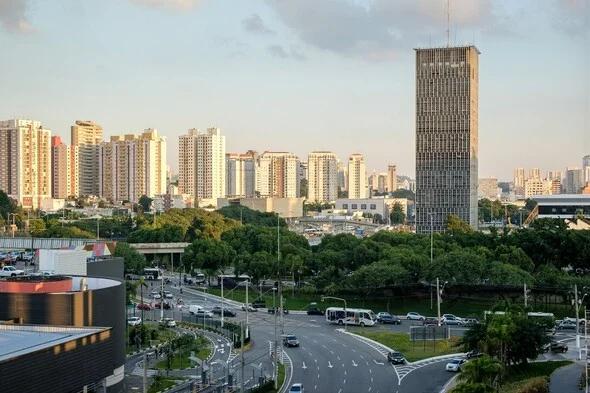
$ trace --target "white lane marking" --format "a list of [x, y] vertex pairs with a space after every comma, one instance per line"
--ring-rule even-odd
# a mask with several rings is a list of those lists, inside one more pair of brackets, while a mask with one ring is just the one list
[[364, 360], [365, 359], [363, 355], [361, 353], [360, 357]]
[[355, 349], [351, 349], [352, 351], [352, 352], [356, 353], [356, 350]]
[[341, 360], [340, 356], [337, 355], [337, 360]]
[[306, 362], [303, 362], [302, 369], [307, 369], [307, 367], [305, 363]]
[[331, 350], [329, 350], [330, 354], [334, 355], [334, 352]]
[[320, 375], [318, 372], [317, 376], [318, 380], [320, 379]]
[[353, 367], [357, 367], [358, 365], [353, 359], [352, 362]]
[[372, 369], [369, 369], [370, 374], [372, 374]]
[[382, 362], [378, 362], [377, 360], [373, 359], [374, 363], [377, 365], [384, 365], [384, 363]]
[[344, 386], [346, 383], [346, 379], [344, 379], [343, 382]]
[[331, 368], [333, 368], [333, 366], [329, 360], [328, 365], [328, 367]]
[[341, 393], [342, 392], [342, 388], [340, 388], [338, 392], [339, 393]]
[[347, 375], [347, 370], [344, 370], [344, 375]]
[[317, 390], [317, 385], [315, 385], [314, 388], [314, 390]]
[[369, 392], [373, 389], [371, 388], [373, 387], [369, 386], [368, 391]]
[[316, 360], [315, 358], [314, 361], [317, 365], [318, 361], [317, 358]]

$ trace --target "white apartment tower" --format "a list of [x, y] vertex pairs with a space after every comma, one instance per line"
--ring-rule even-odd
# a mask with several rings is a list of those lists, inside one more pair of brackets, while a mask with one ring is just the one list
[[71, 146], [77, 146], [79, 166], [78, 172], [79, 180], [79, 195], [99, 195], [99, 147], [103, 140], [103, 130], [101, 126], [93, 121], [83, 120], [77, 120], [71, 128]]
[[256, 191], [262, 197], [289, 198], [293, 198], [298, 197], [298, 178], [299, 160], [297, 156], [291, 153], [285, 152], [264, 152], [259, 156], [256, 168]]
[[338, 197], [338, 160], [335, 153], [323, 151], [309, 152], [308, 159], [308, 189], [307, 200], [310, 202], [326, 202], [335, 201]]
[[99, 195], [114, 202], [130, 201], [137, 202], [141, 196], [146, 195], [152, 198], [157, 195], [166, 193], [166, 137], [159, 136], [156, 129], [148, 129], [139, 135], [128, 134], [121, 136], [112, 136], [110, 141], [101, 143], [99, 150]]
[[253, 151], [249, 151], [244, 154], [234, 153], [226, 153], [226, 195], [229, 197], [244, 197], [251, 198], [255, 196], [256, 180], [256, 163], [257, 153]]
[[69, 146], [63, 143], [60, 136], [54, 136], [51, 138], [52, 158], [52, 197], [58, 199], [66, 199], [71, 196], [79, 196], [79, 147], [75, 145]]
[[221, 135], [221, 130], [217, 128], [208, 128], [205, 133], [197, 129], [189, 129], [187, 134], [179, 136], [179, 193], [190, 195], [197, 200], [206, 199], [216, 202], [217, 198], [222, 198], [226, 196], [226, 167], [225, 136]]
[[353, 154], [349, 157], [348, 164], [348, 199], [360, 199], [368, 197], [367, 184], [366, 167], [363, 155], [361, 154]]
[[51, 162], [51, 131], [44, 128], [39, 121], [19, 119], [0, 121], [0, 189], [7, 193], [10, 197], [15, 199], [25, 208], [38, 208], [41, 204], [43, 199], [51, 198], [52, 167]]

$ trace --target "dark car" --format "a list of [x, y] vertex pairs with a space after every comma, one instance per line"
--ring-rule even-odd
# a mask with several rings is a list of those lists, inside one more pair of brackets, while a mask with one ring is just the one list
[[469, 326], [468, 327], [474, 326], [480, 324], [479, 320], [475, 318], [465, 318], [464, 321], [465, 326]]
[[544, 348], [544, 352], [548, 352], [550, 351], [554, 353], [564, 353], [568, 351], [568, 347], [565, 343], [557, 342], [553, 341], [545, 346]]
[[401, 322], [400, 318], [396, 316], [392, 316], [391, 314], [383, 312], [382, 312], [377, 315], [377, 317], [379, 322], [383, 324], [396, 324], [400, 326]]
[[142, 303], [144, 304], [139, 304], [137, 305], [137, 309], [147, 311], [151, 310], [151, 306], [148, 304]]
[[426, 317], [422, 322], [423, 326], [434, 326], [438, 325], [438, 319], [433, 317]]
[[401, 353], [396, 351], [391, 351], [393, 352], [389, 352], [387, 356], [388, 361], [392, 363], [393, 364], [404, 364], [406, 361], [404, 357]]
[[287, 335], [283, 337], [283, 345], [287, 347], [299, 347], [299, 342], [296, 336], [292, 335]]
[[317, 303], [310, 303], [307, 308], [307, 315], [324, 315], [324, 311], [320, 309], [317, 305]]
[[[166, 309], [171, 309], [171, 307], [169, 303], [167, 302], [163, 302], [165, 303], [162, 303], [163, 304], [163, 308]], [[161, 308], [161, 303], [158, 302], [159, 303], [156, 303], [154, 307], [157, 309], [159, 309]]]
[[[230, 309], [225, 308], [224, 310], [223, 308], [223, 313], [224, 317], [235, 317], [236, 315], [236, 313]], [[221, 315], [222, 311], [222, 308], [219, 306], [215, 306], [211, 311], [212, 313], [217, 315]]]
[[465, 356], [466, 359], [468, 360], [478, 358], [483, 356], [483, 354], [477, 350], [472, 350], [468, 352], [467, 352]]
[[266, 304], [264, 300], [260, 299], [257, 299], [252, 302], [252, 307], [257, 308], [262, 308], [266, 307]]

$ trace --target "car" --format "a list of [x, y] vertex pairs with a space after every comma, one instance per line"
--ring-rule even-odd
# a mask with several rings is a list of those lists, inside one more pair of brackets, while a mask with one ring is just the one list
[[193, 313], [197, 318], [213, 318], [213, 313], [212, 313], [209, 311], [202, 309], [200, 309]]
[[466, 361], [465, 359], [459, 358], [453, 358], [446, 364], [445, 369], [446, 371], [455, 372], [459, 372], [461, 371], [461, 367]]
[[142, 321], [140, 317], [135, 316], [133, 317], [129, 317], [127, 320], [128, 325], [131, 326], [136, 326], [140, 325]]
[[568, 320], [564, 320], [560, 322], [560, 323], [557, 327], [558, 330], [576, 330], [576, 322], [574, 321]]
[[202, 306], [198, 305], [189, 305], [189, 313], [195, 315], [199, 312], [199, 311], [204, 310]]
[[253, 312], [257, 312], [258, 310], [251, 305], [253, 304], [242, 304], [241, 309], [244, 311]]
[[[224, 307], [223, 312], [224, 317], [235, 317], [236, 315], [236, 313], [230, 309], [225, 308]], [[221, 315], [222, 311], [222, 308], [219, 306], [215, 306], [211, 311], [212, 313], [217, 315]]]
[[14, 277], [24, 275], [24, 271], [22, 270], [17, 269], [13, 266], [5, 266], [0, 269], [0, 277]]
[[472, 326], [479, 325], [480, 323], [480, 321], [476, 318], [464, 318], [464, 325], [467, 326], [471, 327]]
[[451, 314], [444, 314], [440, 322], [444, 325], [452, 325], [463, 326], [465, 323], [463, 319], [455, 316]]
[[409, 320], [413, 320], [422, 321], [426, 318], [420, 314], [416, 312], [410, 312], [408, 314], [407, 312], [406, 318]]
[[387, 354], [387, 358], [390, 363], [395, 364], [405, 364], [406, 361], [404, 357], [401, 353], [396, 351], [392, 351]]
[[465, 354], [465, 359], [469, 360], [472, 359], [478, 358], [483, 356], [483, 354], [477, 350], [471, 350]]
[[21, 260], [25, 261], [26, 262], [32, 262], [34, 258], [34, 254], [31, 252], [26, 252], [21, 254]]
[[171, 309], [171, 305], [167, 302], [162, 302], [164, 303], [158, 302], [153, 306], [157, 309], [159, 309], [163, 306], [164, 309]]
[[167, 291], [164, 291], [164, 297], [168, 299], [173, 299], [173, 294]]
[[543, 349], [544, 352], [548, 352], [550, 351], [553, 353], [564, 353], [568, 351], [568, 346], [565, 344], [560, 342], [552, 341], [544, 346]]
[[303, 385], [300, 383], [294, 383], [289, 390], [289, 392], [287, 393], [303, 393], [304, 391]]
[[299, 342], [296, 336], [294, 335], [285, 335], [283, 338], [283, 345], [287, 347], [299, 347]]
[[252, 302], [252, 306], [255, 308], [262, 308], [266, 307], [266, 304], [264, 300], [262, 299], [257, 299]]
[[141, 303], [137, 305], [137, 309], [141, 310], [148, 311], [152, 309], [150, 305], [149, 304]]
[[307, 315], [324, 315], [324, 311], [319, 308], [317, 304], [318, 303], [312, 302], [307, 307]]
[[422, 322], [423, 326], [438, 326], [438, 319], [435, 317], [426, 317]]
[[172, 318], [164, 318], [160, 320], [160, 325], [166, 327], [176, 327], [176, 321]]
[[383, 324], [394, 324], [401, 325], [401, 321], [399, 317], [395, 316], [393, 316], [390, 314], [386, 312], [379, 312], [377, 315], [377, 321]]
[[[269, 308], [268, 307], [267, 312], [270, 314], [275, 314], [275, 308]], [[283, 310], [283, 314], [289, 314], [289, 310], [285, 308]]]

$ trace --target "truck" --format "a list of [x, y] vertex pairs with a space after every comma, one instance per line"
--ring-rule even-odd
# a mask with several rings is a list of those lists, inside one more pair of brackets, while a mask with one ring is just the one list
[[0, 269], [0, 277], [14, 277], [24, 275], [24, 271], [16, 269], [14, 266], [5, 266]]

